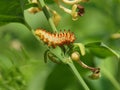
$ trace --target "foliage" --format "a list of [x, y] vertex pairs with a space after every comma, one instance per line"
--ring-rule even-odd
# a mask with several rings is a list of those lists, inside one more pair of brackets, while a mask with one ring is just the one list
[[[120, 46], [119, 48], [120, 42], [120, 17], [119, 19], [120, 13], [120, 1], [118, 0], [105, 1], [103, 0], [100, 1], [92, 0], [86, 3], [79, 3], [85, 8], [85, 12], [84, 16], [79, 18], [75, 21], [72, 20], [71, 16], [60, 9], [54, 0], [45, 0], [45, 4], [52, 9], [56, 10], [60, 14], [61, 20], [57, 26], [57, 30], [65, 30], [63, 29], [69, 30], [69, 29], [75, 33], [76, 39], [75, 43], [77, 43], [61, 49], [60, 47], [54, 48], [49, 48], [41, 42], [38, 41], [33, 33], [30, 29], [42, 28], [48, 30], [52, 31], [53, 27], [50, 26], [53, 24], [49, 24], [48, 17], [46, 18], [43, 12], [39, 12], [35, 14], [30, 14], [26, 8], [32, 7], [36, 7], [40, 6], [35, 4], [31, 4], [26, 0], [1, 0], [0, 3], [1, 6], [0, 11], [0, 69], [0, 90], [57, 90], [84, 90], [81, 83], [77, 82], [79, 81], [71, 71], [69, 64], [64, 64], [67, 62], [62, 62], [59, 60], [63, 59], [64, 53], [66, 53], [65, 56], [68, 57], [70, 56], [72, 52], [77, 51], [80, 53], [80, 57], [81, 61], [90, 66], [100, 67], [101, 71], [101, 77], [96, 80], [92, 80], [88, 78], [90, 71], [82, 67], [74, 60], [74, 64], [77, 69], [82, 77], [85, 81], [90, 89], [91, 90], [107, 90], [105, 89], [114, 90], [120, 90]], [[51, 58], [57, 60], [59, 64], [54, 63], [50, 61]], [[81, 43], [86, 47], [81, 48]], [[45, 56], [45, 61], [48, 63], [44, 63], [44, 58]], [[85, 50], [85, 56], [83, 54]], [[48, 14], [50, 13], [51, 16], [51, 10]]]

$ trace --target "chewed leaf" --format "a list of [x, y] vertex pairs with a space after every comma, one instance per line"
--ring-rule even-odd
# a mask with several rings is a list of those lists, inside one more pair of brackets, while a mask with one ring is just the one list
[[103, 43], [99, 42], [92, 42], [94, 43], [89, 43], [84, 46], [89, 49], [92, 53], [99, 57], [104, 58], [108, 57], [109, 56], [114, 56], [118, 58], [120, 58], [120, 55], [113, 50], [109, 47]]

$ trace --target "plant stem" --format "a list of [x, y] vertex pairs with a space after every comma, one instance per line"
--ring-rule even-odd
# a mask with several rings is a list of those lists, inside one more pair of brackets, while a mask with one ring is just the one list
[[68, 60], [70, 61], [66, 63], [70, 66], [70, 67], [78, 79], [79, 81], [82, 85], [85, 90], [90, 90], [86, 83], [85, 82], [82, 78], [80, 74], [74, 65], [71, 59]]
[[53, 21], [49, 11], [46, 6], [44, 2], [44, 0], [36, 0], [40, 3], [38, 3], [39, 5], [42, 9], [44, 13], [44, 14], [46, 17], [52, 29], [52, 31], [57, 31], [56, 27]]
[[[41, 8], [42, 6], [42, 9], [45, 15], [51, 26], [53, 31], [57, 31], [57, 30], [54, 24], [49, 12], [44, 2], [44, 0], [38, 0], [38, 1], [40, 5]], [[73, 63], [71, 59], [68, 61], [67, 62], [67, 63], [73, 71], [76, 76], [81, 84], [82, 84], [85, 90], [90, 90], [87, 85], [84, 81], [79, 73]], [[61, 58], [61, 61], [64, 62], [64, 59]]]
[[[68, 59], [68, 60], [66, 63], [62, 57], [61, 59], [58, 55], [57, 58], [58, 56], [61, 60], [61, 61], [68, 64], [73, 71], [76, 76], [78, 79], [80, 83], [81, 83], [85, 90], [90, 90], [86, 83], [84, 81], [79, 73], [73, 63], [71, 59]], [[44, 14], [49, 22], [51, 27], [52, 27], [53, 32], [54, 31], [58, 31], [57, 30], [54, 24], [48, 9], [47, 8], [44, 2], [44, 0], [36, 0], [40, 3], [38, 3], [39, 5], [42, 9], [44, 13]]]

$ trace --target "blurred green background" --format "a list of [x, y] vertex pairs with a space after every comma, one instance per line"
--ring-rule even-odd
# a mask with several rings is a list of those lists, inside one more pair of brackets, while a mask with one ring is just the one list
[[[13, 23], [0, 27], [0, 90], [84, 90], [75, 77], [70, 68], [66, 65], [60, 64], [56, 64], [50, 61], [47, 62], [49, 63], [44, 63], [44, 51], [46, 50], [46, 46], [42, 43], [38, 42], [31, 32], [27, 29], [24, 25], [16, 23]], [[61, 17], [61, 21], [57, 27], [58, 30], [65, 30], [63, 29], [69, 30], [69, 29], [73, 32], [74, 32], [77, 38], [75, 42], [80, 42], [84, 44], [95, 41], [101, 41], [113, 49], [117, 51], [116, 52], [120, 54], [120, 4], [120, 0], [102, 0], [98, 1], [94, 0], [91, 0], [87, 3], [81, 3], [85, 8], [85, 12], [84, 16], [79, 18], [80, 19], [76, 21], [72, 21], [71, 16], [62, 11], [57, 5], [57, 4], [50, 2], [51, 1], [46, 2], [48, 6], [55, 10], [59, 13]], [[104, 58], [100, 58], [96, 57], [91, 54], [87, 54], [84, 59], [86, 60], [82, 62], [84, 62], [91, 66], [101, 67], [101, 78], [97, 80], [92, 80], [88, 78], [90, 72], [82, 68], [78, 64], [74, 63], [82, 76], [90, 88], [92, 90], [120, 90], [120, 60], [119, 60], [114, 57]], [[34, 29], [39, 28], [43, 28], [47, 30], [51, 30], [51, 28], [44, 15], [42, 12], [35, 14], [30, 14], [26, 9], [25, 14], [25, 16], [26, 20], [30, 26]], [[119, 33], [119, 38], [114, 38], [112, 34]]]

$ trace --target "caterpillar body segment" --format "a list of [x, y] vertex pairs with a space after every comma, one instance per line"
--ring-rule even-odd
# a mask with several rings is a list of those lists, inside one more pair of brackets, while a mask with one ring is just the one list
[[63, 33], [61, 30], [59, 33], [54, 32], [56, 33], [51, 33], [43, 29], [37, 29], [35, 32], [36, 35], [45, 43], [49, 46], [52, 46], [54, 48], [57, 46], [69, 45], [69, 44], [74, 42], [75, 41], [75, 37], [74, 33], [73, 33], [69, 31], [65, 31], [65, 29]]

